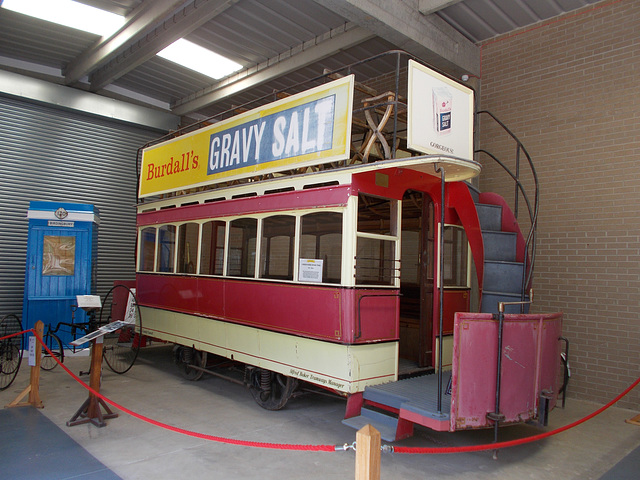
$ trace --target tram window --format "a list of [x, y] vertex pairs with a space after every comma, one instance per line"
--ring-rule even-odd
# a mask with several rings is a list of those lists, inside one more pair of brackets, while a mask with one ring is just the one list
[[463, 228], [455, 226], [446, 226], [444, 232], [444, 286], [453, 287], [468, 287], [468, 278], [467, 274], [468, 264], [468, 242]]
[[323, 212], [304, 215], [301, 219], [300, 258], [322, 260], [323, 262], [322, 283], [340, 283], [341, 279], [342, 247], [342, 214], [335, 212]]
[[255, 273], [256, 240], [257, 236], [257, 219], [249, 218], [243, 218], [230, 222], [229, 231], [229, 241], [227, 271], [227, 275], [231, 276], [246, 277], [254, 277]]
[[295, 217], [284, 215], [278, 215], [264, 218], [262, 225], [262, 238], [260, 258], [260, 278], [267, 278], [285, 280], [293, 280], [293, 258], [295, 231]]
[[154, 271], [154, 264], [156, 240], [156, 227], [149, 227], [141, 230], [140, 235], [141, 241], [139, 249], [139, 271]]
[[197, 254], [199, 231], [199, 226], [195, 223], [188, 223], [179, 226], [178, 231], [178, 258], [177, 273], [195, 273]]
[[166, 225], [158, 228], [158, 246], [157, 267], [156, 271], [161, 272], [172, 273], [174, 270], [175, 246], [176, 232], [176, 227], [172, 225]]
[[363, 237], [358, 237], [357, 244], [356, 267], [356, 283], [363, 285], [393, 285], [397, 274], [396, 264], [394, 256], [395, 252], [395, 242], [391, 240], [386, 240]]
[[207, 275], [223, 275], [223, 264], [226, 223], [223, 221], [211, 221], [203, 224], [202, 231], [202, 246], [200, 264], [200, 273]]
[[369, 233], [383, 235], [396, 235], [396, 201], [384, 198], [372, 196], [360, 193], [358, 201], [358, 211], [357, 228], [358, 232]]

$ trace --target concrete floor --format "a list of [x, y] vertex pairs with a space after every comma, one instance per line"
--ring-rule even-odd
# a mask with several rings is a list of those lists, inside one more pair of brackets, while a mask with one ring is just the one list
[[[354, 452], [303, 452], [272, 450], [228, 445], [186, 436], [151, 425], [122, 412], [102, 429], [89, 424], [67, 427], [66, 423], [87, 397], [86, 391], [58, 366], [53, 372], [42, 372], [40, 393], [45, 406], [41, 413], [117, 475], [124, 479], [206, 478], [221, 479], [354, 479]], [[257, 406], [246, 388], [208, 375], [196, 383], [183, 380], [171, 360], [170, 347], [154, 347], [142, 350], [138, 361], [126, 375], [116, 375], [104, 367], [102, 393], [127, 408], [167, 424], [202, 433], [244, 440], [293, 444], [319, 444], [340, 445], [355, 441], [355, 431], [341, 424], [345, 406], [344, 400], [315, 395], [308, 395], [293, 399], [282, 411], [266, 411]], [[626, 457], [635, 461], [640, 454], [640, 427], [624, 422], [639, 413], [613, 407], [587, 423], [539, 442], [502, 450], [497, 460], [493, 460], [491, 452], [433, 455], [382, 454], [381, 479], [449, 478], [454, 479], [599, 479]], [[442, 447], [489, 443], [492, 439], [492, 431], [439, 433], [418, 427], [415, 436], [396, 444], [405, 446]], [[565, 425], [592, 413], [599, 405], [569, 398], [566, 410], [556, 409], [550, 415], [550, 429]], [[0, 405], [7, 405], [28, 385], [29, 369], [25, 363], [13, 385], [0, 393]], [[540, 433], [535, 427], [523, 425], [501, 429], [500, 440], [507, 440]], [[65, 363], [75, 373], [87, 369], [89, 358], [66, 358]], [[0, 463], [22, 460], [2, 458], [2, 453], [12, 440], [3, 435], [0, 441]], [[44, 452], [39, 461], [52, 457]]]

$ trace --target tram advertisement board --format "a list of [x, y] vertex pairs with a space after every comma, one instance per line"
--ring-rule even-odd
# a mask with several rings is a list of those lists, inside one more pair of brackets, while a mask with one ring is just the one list
[[467, 160], [473, 160], [474, 93], [472, 89], [410, 59], [408, 70], [408, 103], [407, 140], [408, 148], [428, 154], [441, 154], [450, 155]]
[[349, 157], [354, 78], [350, 75], [244, 113], [191, 133], [146, 148], [143, 152], [139, 194], [142, 197], [275, 172], [346, 159]]

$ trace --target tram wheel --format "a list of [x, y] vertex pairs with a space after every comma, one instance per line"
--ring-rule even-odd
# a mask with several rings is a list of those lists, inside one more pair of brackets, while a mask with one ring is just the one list
[[190, 367], [194, 366], [202, 368], [205, 368], [207, 363], [207, 352], [203, 351], [199, 351], [194, 348], [179, 345], [175, 345], [173, 353], [174, 363], [177, 364], [181, 375], [186, 379], [192, 381], [197, 381], [204, 375], [203, 371]]
[[249, 389], [255, 401], [263, 408], [269, 410], [278, 410], [284, 407], [298, 385], [297, 379], [264, 369], [249, 367]]
[[[99, 317], [99, 325], [104, 325], [117, 321], [125, 322], [122, 327], [104, 335], [103, 356], [108, 366], [115, 373], [122, 374], [128, 371], [133, 365], [137, 357], [143, 339], [141, 322], [142, 318], [136, 297], [133, 291], [125, 285], [115, 285], [108, 292], [102, 304]], [[126, 311], [129, 306], [131, 311]], [[132, 302], [128, 304], [131, 297]]]

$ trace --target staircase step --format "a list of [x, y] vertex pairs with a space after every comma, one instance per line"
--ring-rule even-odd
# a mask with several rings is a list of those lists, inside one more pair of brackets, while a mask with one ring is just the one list
[[366, 408], [362, 408], [361, 415], [341, 420], [343, 424], [359, 430], [368, 424], [371, 425], [379, 431], [383, 440], [391, 442], [396, 441], [396, 435], [398, 422], [397, 418], [375, 411]]
[[522, 284], [524, 267], [523, 263], [519, 262], [491, 261], [485, 261], [484, 268], [484, 275], [483, 288], [489, 291], [503, 292], [508, 293], [520, 294], [522, 290]]
[[502, 227], [502, 206], [487, 204], [476, 204], [476, 208], [482, 230], [491, 231], [501, 231]]
[[482, 233], [485, 252], [484, 251], [485, 261], [503, 261], [514, 262], [516, 259], [516, 250], [517, 234], [512, 232], [507, 232], [485, 231], [483, 229]]
[[[500, 292], [484, 291], [482, 292], [481, 313], [498, 313], [498, 302], [519, 302], [521, 299], [521, 295], [517, 294]], [[520, 305], [505, 305], [505, 313], [512, 314], [520, 314]], [[529, 313], [529, 305], [525, 303], [524, 313]], [[526, 295], [525, 300], [530, 299]]]

